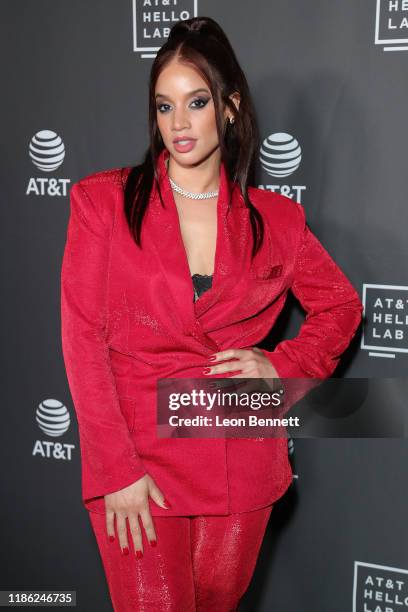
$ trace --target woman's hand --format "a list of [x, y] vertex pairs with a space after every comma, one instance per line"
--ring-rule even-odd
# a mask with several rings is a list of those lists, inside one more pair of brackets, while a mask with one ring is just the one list
[[[257, 378], [266, 379], [265, 382], [273, 391], [282, 387], [278, 372], [264, 354], [257, 346], [250, 349], [229, 349], [215, 353], [216, 360], [210, 363], [216, 363], [202, 372], [207, 375], [226, 373], [226, 378]], [[248, 383], [241, 388], [247, 392], [259, 390], [256, 383], [252, 385]], [[239, 374], [228, 376], [228, 373], [234, 371], [240, 371]], [[268, 382], [268, 379], [275, 379], [275, 382]]]
[[229, 349], [215, 353], [216, 358], [213, 362], [217, 365], [212, 365], [210, 371], [205, 371], [204, 374], [225, 373], [240, 370], [241, 374], [230, 376], [230, 378], [279, 378], [277, 371], [263, 353], [257, 346], [250, 349]]
[[116, 514], [116, 527], [119, 539], [119, 543], [123, 554], [128, 554], [129, 550], [126, 523], [126, 517], [128, 520], [136, 555], [140, 558], [143, 554], [142, 536], [139, 521], [139, 515], [140, 515], [149, 543], [154, 547], [157, 540], [153, 522], [150, 512], [148, 501], [149, 494], [157, 505], [167, 509], [170, 505], [164, 498], [164, 496], [151, 477], [147, 473], [145, 475], [127, 487], [104, 496], [106, 513], [106, 526], [108, 535], [110, 540], [115, 537], [114, 519]]
[[[253, 347], [249, 349], [230, 349], [214, 353], [216, 365], [212, 365], [209, 372], [204, 370], [204, 373], [208, 375], [215, 374], [225, 374], [225, 378], [230, 379], [241, 378], [258, 380], [246, 380], [240, 383], [232, 383], [234, 390], [249, 397], [252, 393], [258, 394], [262, 392], [278, 392], [282, 397], [284, 394], [284, 389], [278, 373], [274, 367], [261, 350], [257, 347]], [[217, 382], [217, 378], [211, 378], [208, 384], [214, 389], [220, 388], [224, 391], [228, 391], [228, 382], [225, 388], [225, 383]], [[239, 373], [234, 375], [228, 376], [231, 371], [239, 371]]]

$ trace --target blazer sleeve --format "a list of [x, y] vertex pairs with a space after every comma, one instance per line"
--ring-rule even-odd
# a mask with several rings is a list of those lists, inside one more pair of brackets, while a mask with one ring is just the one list
[[76, 182], [70, 190], [70, 214], [61, 270], [61, 327], [63, 356], [70, 390], [77, 416], [81, 453], [83, 501], [86, 507], [94, 499], [128, 486], [144, 475], [146, 471], [134, 445], [119, 403], [106, 340], [107, 304], [107, 283], [111, 232], [102, 219], [84, 186]]
[[296, 203], [301, 219], [300, 239], [298, 245], [291, 290], [306, 312], [306, 317], [296, 337], [278, 343], [273, 351], [262, 350], [277, 371], [280, 378], [316, 378], [325, 379], [333, 373], [343, 353], [354, 336], [362, 318], [363, 305], [357, 292], [345, 275], [313, 233], [307, 224], [303, 206]]

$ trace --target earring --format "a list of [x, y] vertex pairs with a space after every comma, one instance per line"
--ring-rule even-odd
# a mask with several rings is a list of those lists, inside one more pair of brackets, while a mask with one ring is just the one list
[[229, 122], [231, 123], [229, 124], [233, 124], [234, 123], [234, 119], [235, 118], [231, 117]]

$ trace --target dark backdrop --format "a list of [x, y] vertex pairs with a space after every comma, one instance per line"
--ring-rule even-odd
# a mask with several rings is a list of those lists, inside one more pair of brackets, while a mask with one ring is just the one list
[[[260, 151], [258, 185], [292, 196], [304, 205], [310, 226], [351, 280], [365, 303], [364, 331], [356, 337], [335, 375], [347, 377], [402, 377], [407, 365], [407, 119], [408, 6], [402, 2], [293, 0], [166, 2], [152, 2], [88, 0], [18, 2], [3, 0], [1, 26], [2, 96], [1, 180], [3, 377], [2, 478], [2, 554], [1, 589], [76, 589], [79, 611], [111, 609], [96, 544], [80, 499], [79, 447], [74, 411], [65, 375], [60, 343], [59, 276], [69, 210], [68, 194], [71, 183], [92, 172], [139, 162], [147, 144], [147, 79], [155, 52], [164, 43], [174, 19], [206, 14], [218, 20], [228, 34], [249, 81], [258, 115], [262, 139], [276, 144], [296, 138], [302, 155], [287, 170], [282, 159], [272, 175], [264, 170]], [[291, 447], [295, 476], [292, 486], [273, 511], [251, 588], [244, 599], [242, 610], [285, 612], [358, 612], [408, 609], [407, 495], [406, 486], [407, 445], [403, 439], [296, 439]], [[291, 298], [270, 343], [295, 335], [303, 314]], [[50, 436], [36, 419], [56, 409], [66, 415], [57, 436]], [[54, 146], [37, 154], [51, 138]]]

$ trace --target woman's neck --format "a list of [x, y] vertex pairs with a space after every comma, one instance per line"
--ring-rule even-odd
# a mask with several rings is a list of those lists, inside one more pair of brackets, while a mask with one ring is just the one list
[[177, 185], [188, 191], [196, 193], [203, 193], [218, 190], [220, 178], [220, 163], [215, 162], [210, 158], [198, 166], [193, 166], [186, 168], [171, 162], [171, 156], [166, 162], [167, 173]]

